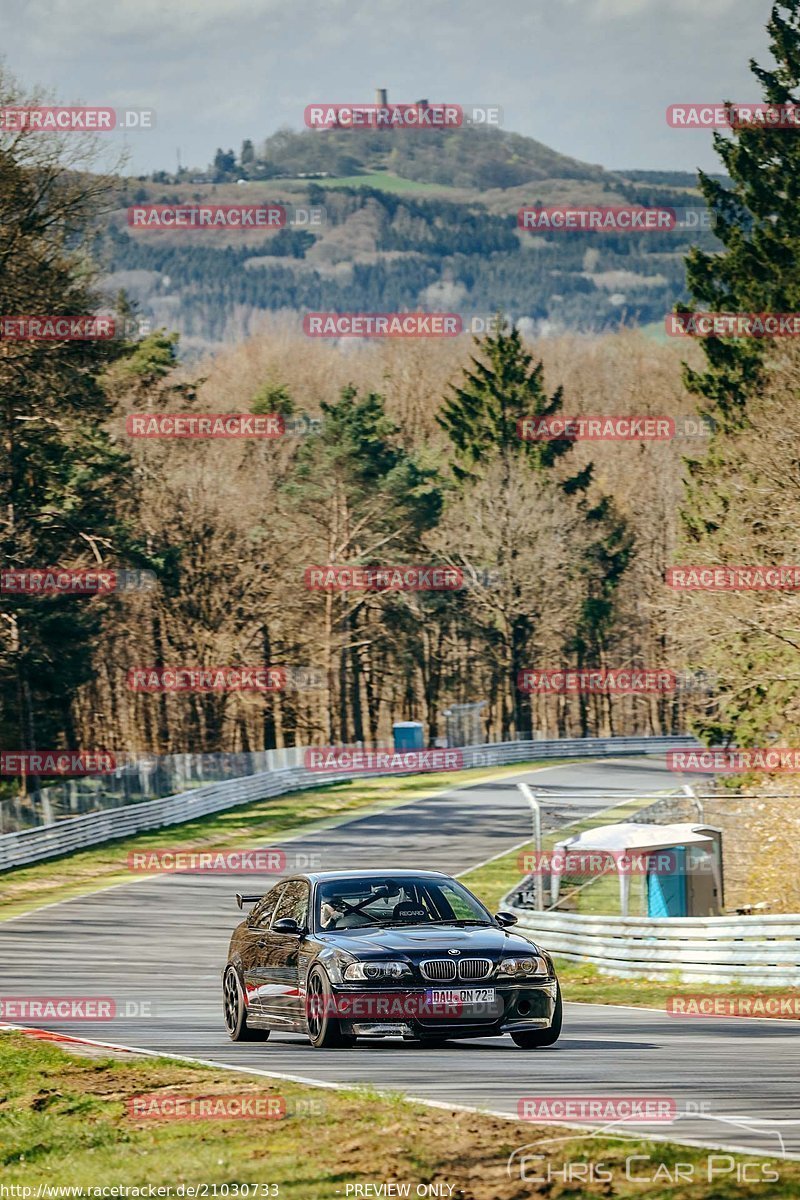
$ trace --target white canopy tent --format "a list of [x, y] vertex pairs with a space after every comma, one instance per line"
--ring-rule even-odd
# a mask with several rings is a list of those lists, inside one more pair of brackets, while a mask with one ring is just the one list
[[[561, 862], [566, 855], [605, 854], [614, 860], [619, 878], [621, 915], [627, 917], [631, 875], [630, 862], [633, 855], [645, 855], [677, 846], [699, 845], [709, 848], [715, 844], [715, 838], [705, 831], [705, 826], [688, 823], [665, 825], [630, 823], [621, 823], [594, 828], [559, 842], [554, 847], [551, 871], [551, 902], [554, 906], [558, 899], [562, 874], [566, 873]], [[716, 856], [711, 863], [717, 885], [721, 887]]]

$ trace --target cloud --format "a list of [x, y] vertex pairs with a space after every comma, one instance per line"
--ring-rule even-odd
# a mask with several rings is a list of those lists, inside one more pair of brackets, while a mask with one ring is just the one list
[[715, 166], [710, 137], [666, 129], [663, 113], [669, 103], [687, 99], [749, 98], [755, 90], [746, 66], [751, 55], [764, 60], [764, 31], [772, 0], [506, 0], [492, 9], [482, 0], [287, 0], [29, 0], [24, 10], [10, 1], [0, 8], [0, 39], [10, 68], [25, 84], [50, 86], [63, 101], [156, 109], [156, 130], [129, 138], [137, 173], [174, 166], [177, 146], [185, 164], [205, 166], [219, 145], [236, 148], [245, 136], [259, 141], [282, 126], [302, 127], [304, 105], [316, 100], [370, 100], [376, 86], [388, 87], [391, 99], [412, 100], [422, 95], [445, 101], [500, 105], [508, 128], [536, 138], [573, 157], [616, 167], [690, 168]]
[[[743, 10], [741, 0], [568, 0], [569, 4], [589, 13], [590, 17], [604, 19], [635, 18], [640, 20], [657, 11], [663, 17], [690, 15], [696, 23], [712, 21], [727, 13]], [[751, 0], [750, 7], [752, 12], [753, 4]]]

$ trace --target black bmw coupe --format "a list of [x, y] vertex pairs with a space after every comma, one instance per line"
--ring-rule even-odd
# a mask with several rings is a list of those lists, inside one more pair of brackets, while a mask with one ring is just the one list
[[509, 930], [517, 918], [502, 912], [492, 915], [466, 887], [444, 873], [417, 871], [339, 871], [298, 875], [275, 884], [264, 896], [237, 896], [238, 906], [255, 905], [233, 933], [223, 977], [224, 1017], [231, 1040], [266, 1039], [273, 1030], [307, 1035], [315, 1047], [350, 1047], [360, 1038], [402, 1037], [434, 1046], [455, 1038], [485, 1037], [508, 1033], [520, 1048], [550, 1047], [560, 1037], [563, 1000], [551, 957], [527, 937]]

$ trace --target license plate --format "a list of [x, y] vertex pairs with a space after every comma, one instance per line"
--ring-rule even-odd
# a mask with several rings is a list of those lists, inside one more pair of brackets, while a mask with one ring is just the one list
[[496, 997], [496, 988], [466, 988], [462, 989], [428, 989], [427, 998], [430, 1003], [436, 1005], [448, 1006], [464, 1004], [494, 1004]]

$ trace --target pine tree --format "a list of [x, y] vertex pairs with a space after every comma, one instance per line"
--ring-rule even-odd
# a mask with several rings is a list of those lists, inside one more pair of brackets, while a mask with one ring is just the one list
[[[102, 383], [106, 369], [125, 348], [120, 342], [98, 340], [74, 341], [4, 340], [0, 341], [0, 556], [4, 568], [21, 569], [66, 566], [82, 569], [112, 564], [132, 545], [121, 517], [130, 476], [127, 454], [109, 437], [105, 426], [114, 409]], [[42, 133], [0, 137], [0, 312], [6, 315], [89, 315], [100, 306], [86, 257], [74, 249], [77, 239], [88, 231], [109, 182], [61, 167], [58, 147]], [[29, 596], [7, 592], [0, 600], [0, 744], [24, 749], [74, 746], [71, 706], [76, 689], [92, 675], [91, 653], [104, 614], [115, 601], [102, 597]], [[26, 103], [11, 82], [0, 76], [0, 106]], [[122, 565], [147, 565], [142, 561], [122, 560]]]
[[513, 698], [509, 714], [517, 734], [530, 732], [532, 725], [530, 697], [517, 689], [518, 675], [526, 666], [535, 630], [536, 599], [529, 594], [520, 558], [526, 555], [514, 533], [519, 518], [514, 509], [514, 479], [527, 468], [540, 476], [544, 485], [572, 499], [572, 505], [592, 534], [581, 550], [575, 573], [584, 576], [585, 601], [578, 627], [565, 635], [565, 647], [575, 651], [596, 650], [602, 645], [610, 625], [613, 595], [630, 554], [630, 541], [625, 526], [608, 499], [590, 503], [587, 494], [593, 476], [591, 463], [572, 474], [557, 467], [573, 446], [572, 440], [532, 441], [523, 439], [519, 424], [527, 418], [557, 415], [563, 407], [563, 393], [561, 387], [548, 397], [544, 385], [544, 367], [525, 348], [519, 330], [499, 323], [497, 331], [479, 342], [480, 358], [472, 357], [472, 369], [465, 372], [464, 382], [445, 403], [437, 420], [447, 432], [455, 450], [453, 473], [462, 488], [468, 488], [493, 467], [498, 473], [497, 484], [500, 500], [500, 542], [496, 567], [501, 579], [498, 636]]
[[[787, 513], [794, 504], [793, 478], [796, 455], [775, 446], [774, 465], [763, 455], [764, 431], [771, 419], [786, 432], [787, 422], [780, 414], [780, 359], [795, 348], [776, 347], [767, 339], [714, 339], [704, 339], [705, 371], [686, 370], [686, 381], [715, 421], [716, 429], [704, 459], [688, 463], [689, 476], [682, 513], [685, 561], [697, 563], [795, 561], [795, 534], [776, 533], [778, 523], [762, 515], [776, 501], [769, 474], [780, 474]], [[800, 312], [800, 136], [796, 129], [764, 125], [736, 128], [729, 135], [714, 135], [715, 147], [730, 177], [730, 186], [701, 173], [700, 185], [712, 213], [723, 251], [715, 255], [693, 250], [687, 261], [688, 283], [696, 305], [713, 311]], [[714, 673], [721, 698], [711, 703], [700, 728], [708, 740], [758, 744], [784, 727], [788, 714], [796, 712], [794, 639], [786, 634], [791, 622], [784, 614], [792, 599], [744, 594], [732, 597], [715, 593], [682, 598], [682, 611], [692, 613], [694, 628], [707, 631], [707, 640], [694, 653], [699, 665]], [[800, 0], [775, 0], [767, 27], [774, 65], [765, 69], [751, 59], [751, 68], [769, 105], [797, 105], [800, 100]], [[760, 456], [760, 469], [754, 481], [753, 464]]]
[[[447, 433], [455, 449], [454, 476], [461, 481], [476, 477], [484, 466], [500, 457], [508, 469], [514, 460], [523, 458], [535, 469], [547, 469], [572, 448], [570, 440], [530, 441], [521, 439], [519, 425], [524, 418], [553, 416], [562, 410], [563, 396], [561, 387], [548, 397], [544, 388], [544, 368], [542, 362], [537, 363], [523, 345], [520, 331], [515, 327], [508, 328], [499, 320], [497, 331], [478, 342], [481, 357], [472, 357], [472, 370], [466, 371], [463, 385], [454, 389], [454, 395], [446, 400], [436, 420]], [[587, 487], [591, 477], [591, 468], [566, 481], [565, 488], [573, 490]]]
[[[713, 142], [730, 178], [730, 185], [701, 172], [699, 184], [713, 217], [716, 235], [724, 247], [723, 253], [708, 253], [694, 247], [687, 258], [687, 281], [695, 305], [716, 312], [792, 312], [800, 310], [800, 140], [796, 130], [765, 125], [734, 127], [731, 135], [716, 133]], [[687, 381], [691, 389], [702, 397], [723, 432], [746, 421], [746, 399], [758, 382], [766, 346], [757, 339], [714, 339], [702, 342], [708, 365], [703, 372], [687, 371]], [[751, 60], [751, 70], [762, 86], [765, 101], [774, 105], [797, 104], [800, 99], [800, 0], [776, 0], [767, 26], [775, 66], [767, 70]]]

